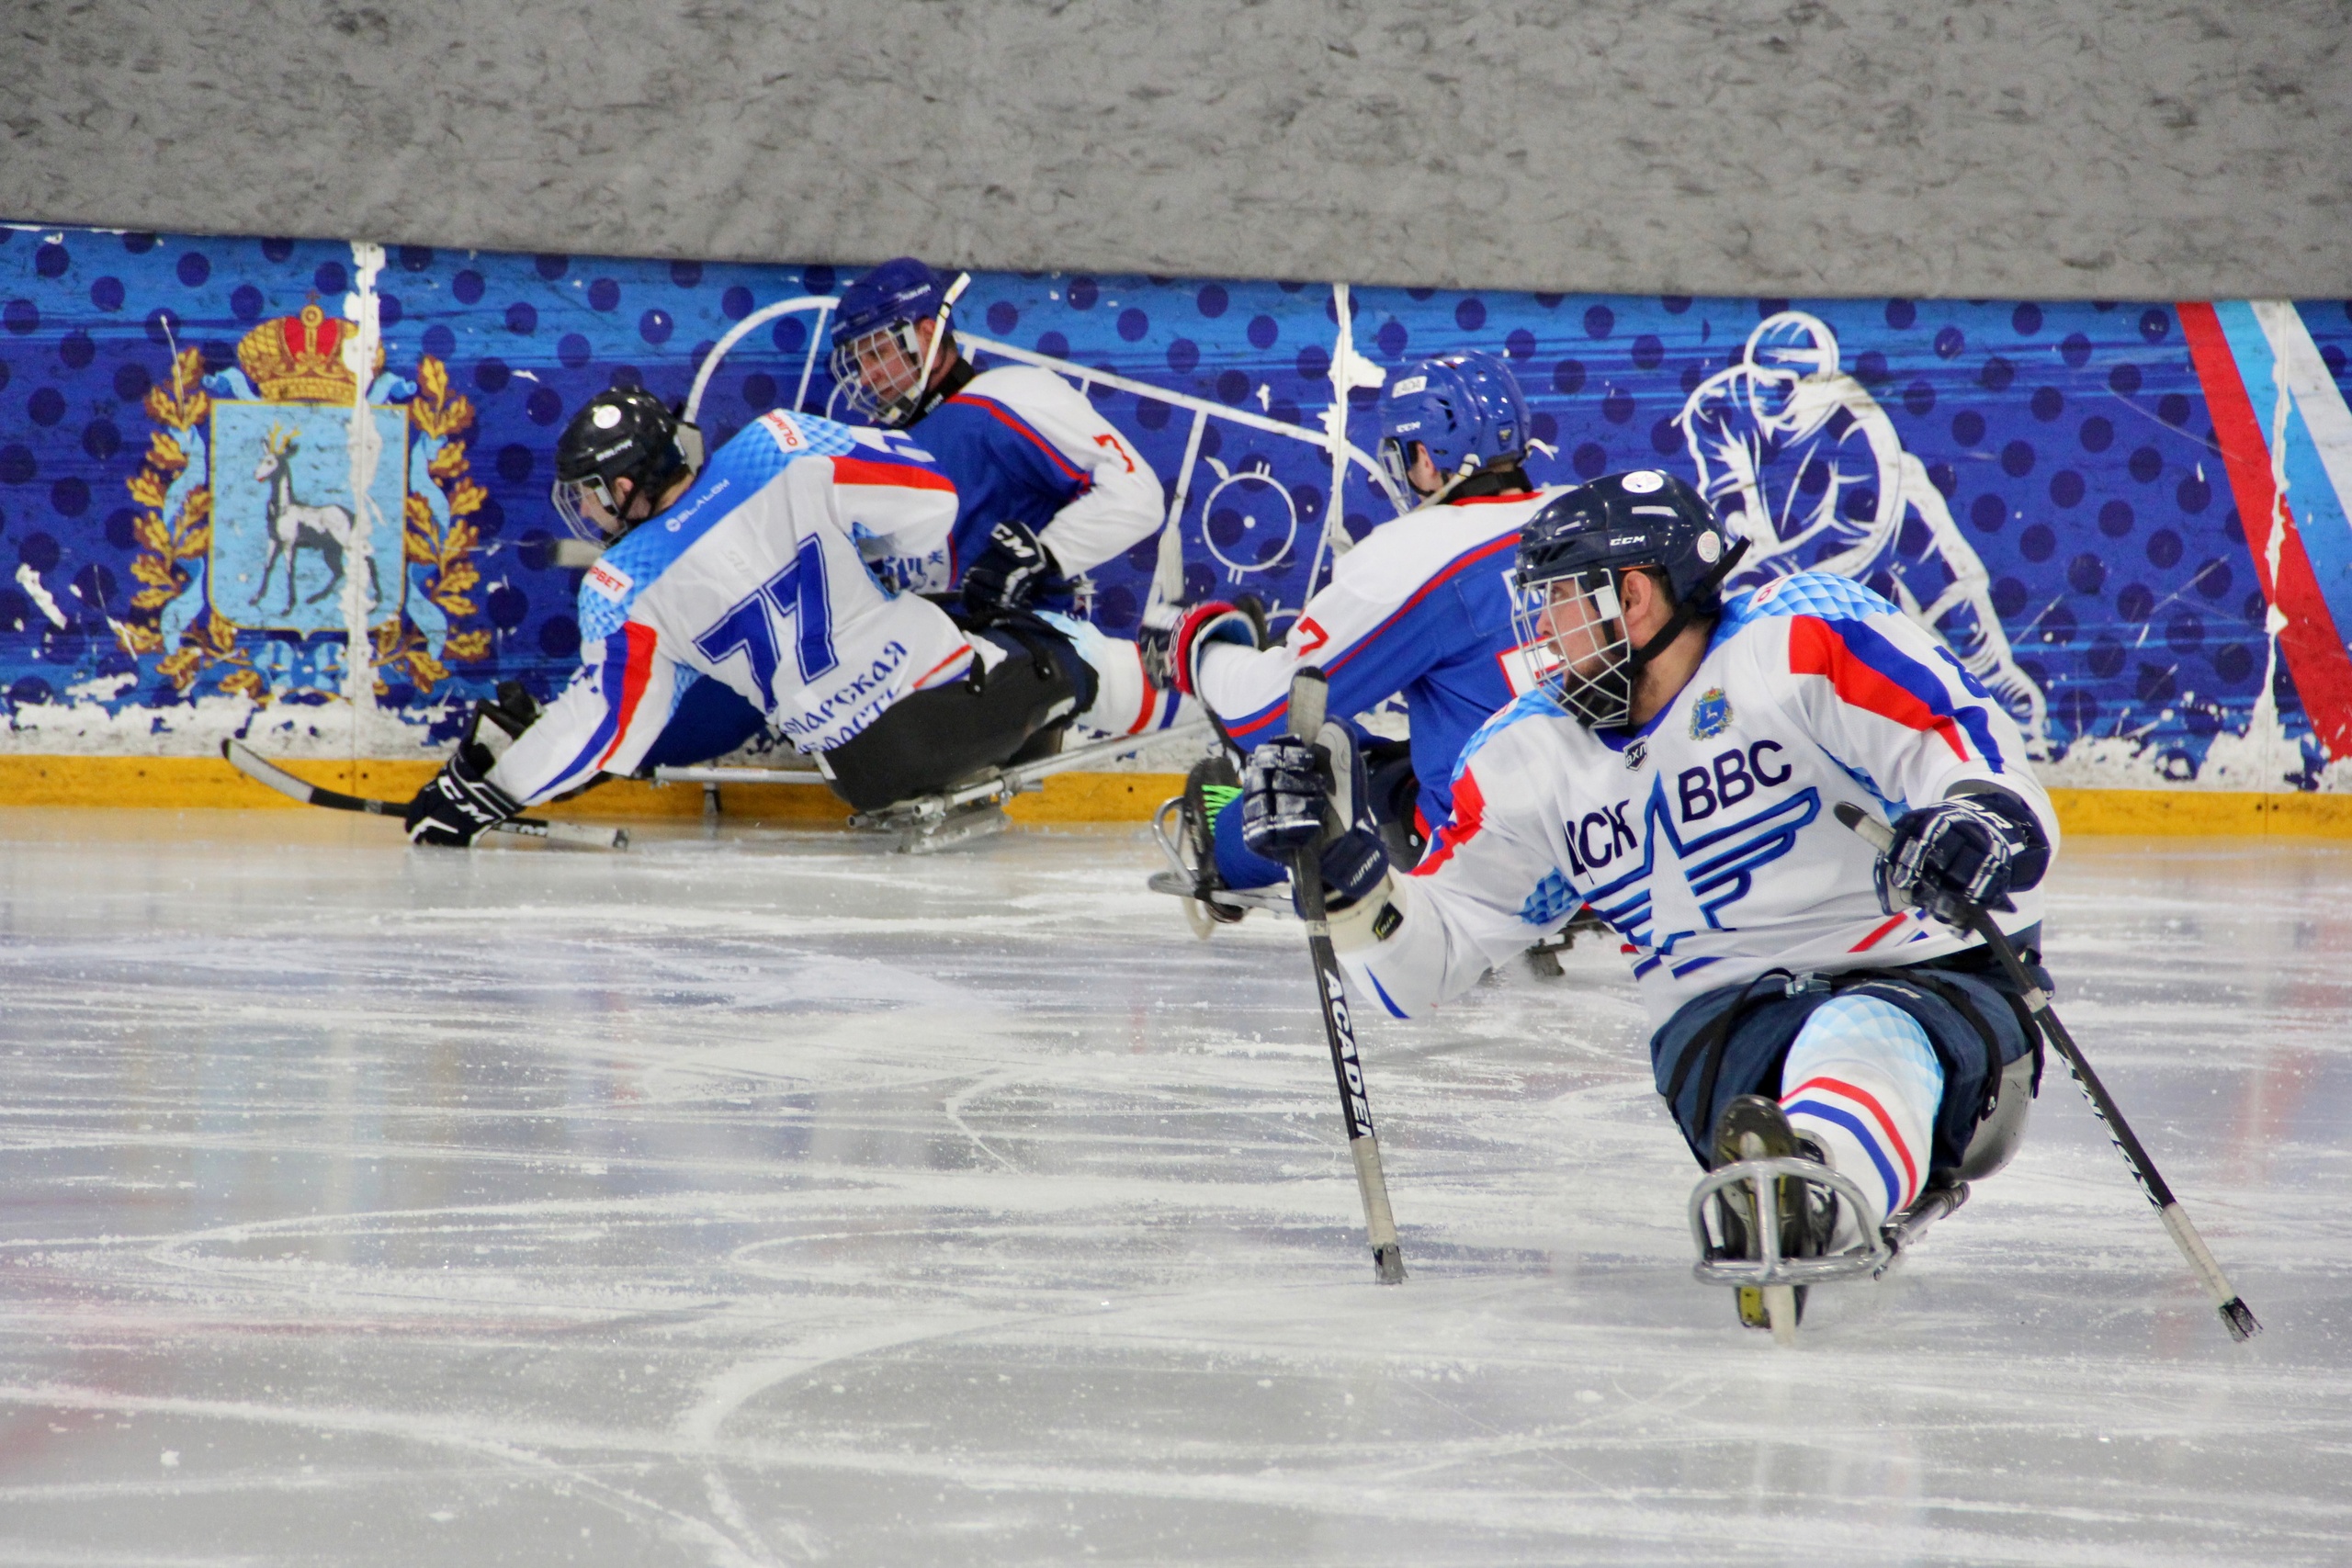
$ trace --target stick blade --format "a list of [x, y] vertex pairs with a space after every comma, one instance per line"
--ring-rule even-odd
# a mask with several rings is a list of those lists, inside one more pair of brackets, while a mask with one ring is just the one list
[[315, 794], [314, 786], [271, 764], [233, 739], [221, 741], [221, 755], [233, 768], [254, 781], [302, 804], [311, 804]]
[[2233, 1296], [2217, 1309], [2233, 1341], [2242, 1343], [2246, 1341], [2262, 1332], [2262, 1326], [2241, 1298]]
[[1402, 1283], [1407, 1277], [1400, 1244], [1392, 1243], [1385, 1247], [1374, 1247], [1374, 1253], [1377, 1282], [1385, 1285]]

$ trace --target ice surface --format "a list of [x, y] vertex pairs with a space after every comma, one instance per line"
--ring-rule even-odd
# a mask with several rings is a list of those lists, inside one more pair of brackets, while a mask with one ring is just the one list
[[1411, 1280], [1374, 1284], [1298, 930], [1258, 919], [1201, 944], [1140, 881], [1156, 858], [1130, 831], [1023, 833], [924, 861], [827, 835], [642, 836], [632, 853], [406, 852], [383, 822], [310, 813], [0, 813], [0, 1562], [51, 1563], [2339, 1563], [2352, 1559], [2352, 1168], [2350, 852], [2076, 840], [2059, 873], [2052, 928], [2064, 1010], [2269, 1332], [2233, 1347], [2071, 1087], [2052, 1071], [2025, 1153], [1885, 1283], [1821, 1291], [1794, 1351], [1736, 1326], [1727, 1292], [1693, 1283], [1682, 1206], [1695, 1172], [1651, 1094], [1639, 1008], [1615, 955], [1578, 947], [1560, 981], [1510, 976], [1430, 1023], [1365, 1021], [1364, 1043]]

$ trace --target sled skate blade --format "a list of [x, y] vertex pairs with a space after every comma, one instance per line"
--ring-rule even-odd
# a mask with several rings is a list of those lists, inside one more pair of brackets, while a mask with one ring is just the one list
[[1784, 1347], [1793, 1346], [1796, 1341], [1796, 1330], [1802, 1319], [1802, 1287], [1781, 1285], [1767, 1285], [1758, 1290], [1775, 1344]]
[[941, 818], [901, 826], [896, 852], [913, 855], [927, 855], [1003, 833], [1012, 825], [1009, 818], [1000, 807], [990, 804], [953, 811]]

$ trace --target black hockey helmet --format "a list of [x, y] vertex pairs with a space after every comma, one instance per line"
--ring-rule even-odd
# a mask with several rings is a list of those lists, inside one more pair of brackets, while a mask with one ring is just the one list
[[[1516, 616], [1521, 643], [1551, 660], [1542, 679], [1553, 697], [1588, 727], [1607, 728], [1627, 722], [1636, 673], [1695, 619], [1719, 612], [1722, 583], [1748, 547], [1724, 527], [1706, 501], [1683, 480], [1657, 469], [1603, 477], [1563, 493], [1538, 512], [1523, 528], [1518, 554]], [[1625, 572], [1652, 570], [1665, 576], [1674, 604], [1672, 616], [1645, 646], [1634, 649], [1624, 627], [1620, 588]]]
[[[557, 442], [552, 502], [572, 533], [594, 543], [605, 544], [639, 520], [622, 519], [624, 505], [633, 506], [636, 497], [658, 498], [683, 471], [700, 467], [701, 446], [698, 431], [653, 394], [640, 388], [610, 389], [591, 398], [570, 421]], [[607, 515], [622, 520], [616, 533], [604, 527], [582, 510], [582, 496], [592, 498]], [[633, 494], [630, 502], [617, 502], [610, 486], [623, 479], [632, 481]]]

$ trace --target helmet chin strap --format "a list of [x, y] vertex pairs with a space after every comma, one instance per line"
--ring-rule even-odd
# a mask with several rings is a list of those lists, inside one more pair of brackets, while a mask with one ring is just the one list
[[909, 395], [907, 412], [910, 422], [928, 411], [933, 377], [943, 343], [951, 338], [950, 316], [955, 304], [970, 285], [971, 276], [961, 272], [944, 292], [940, 307], [932, 320], [934, 330], [924, 350], [913, 385]]
[[1474, 455], [1464, 458], [1459, 468], [1445, 479], [1436, 491], [1419, 500], [1410, 511], [1415, 513], [1444, 504], [1454, 491], [1476, 476], [1487, 470], [1479, 458]]
[[1666, 650], [1697, 616], [1696, 604], [1712, 594], [1749, 548], [1749, 540], [1740, 537], [1679, 602], [1667, 623], [1646, 644], [1631, 651], [1625, 668], [1629, 678], [1637, 678], [1640, 670]]

